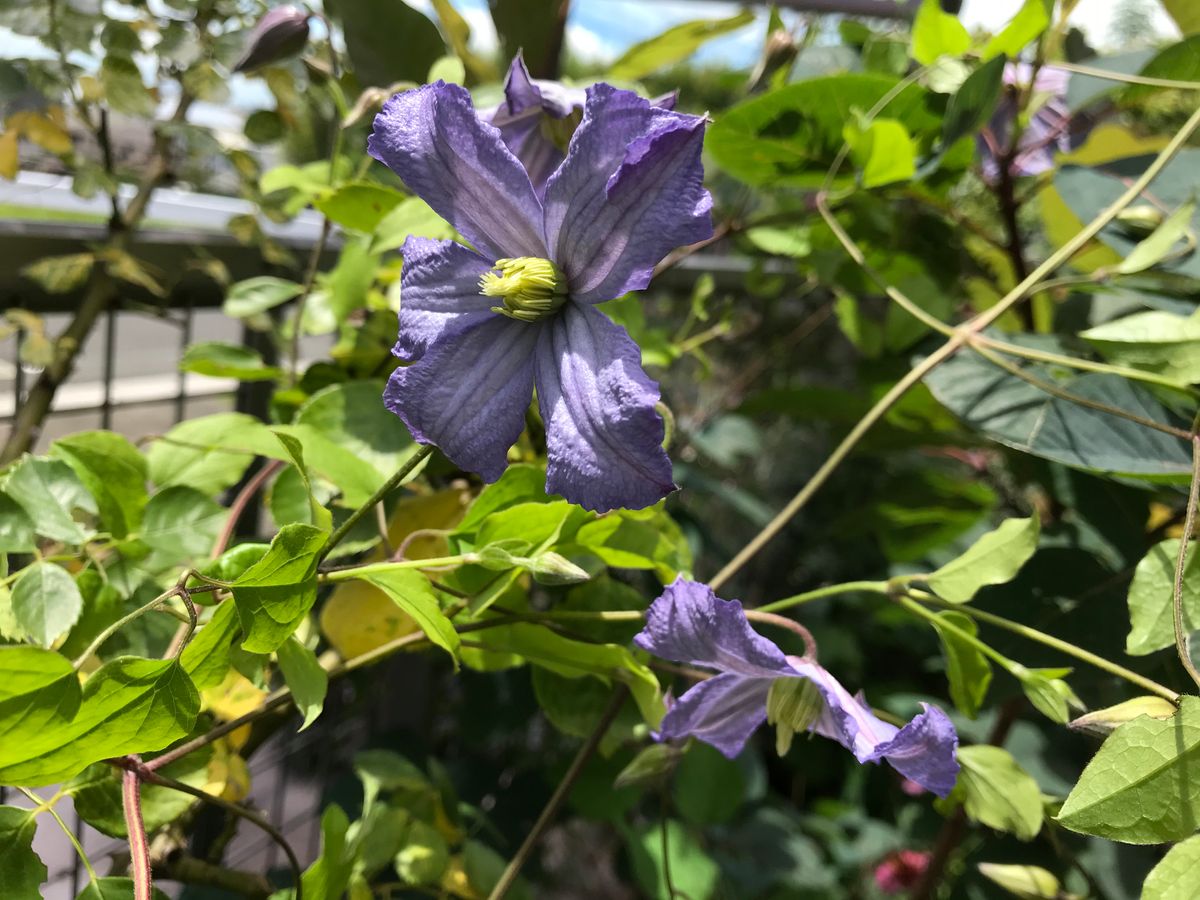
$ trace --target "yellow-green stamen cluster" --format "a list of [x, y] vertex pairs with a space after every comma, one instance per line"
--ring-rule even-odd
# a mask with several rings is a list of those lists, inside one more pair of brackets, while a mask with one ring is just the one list
[[480, 292], [485, 296], [503, 298], [503, 306], [492, 307], [492, 311], [524, 322], [534, 322], [549, 316], [565, 303], [568, 293], [564, 276], [554, 263], [545, 259], [533, 257], [496, 260], [494, 270], [483, 275], [480, 281]]

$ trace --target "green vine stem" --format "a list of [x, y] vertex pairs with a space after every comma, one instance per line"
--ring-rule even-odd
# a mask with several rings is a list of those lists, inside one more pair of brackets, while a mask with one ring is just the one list
[[1200, 413], [1196, 414], [1189, 437], [1192, 453], [1192, 470], [1183, 531], [1181, 535], [1174, 573], [1172, 595], [1173, 627], [1175, 644], [1181, 664], [1193, 681], [1200, 687], [1200, 674], [1191, 658], [1187, 631], [1185, 626], [1183, 603], [1184, 579], [1189, 546], [1194, 536], [1198, 501], [1200, 497], [1200, 424]]
[[1049, 274], [1068, 261], [1089, 242], [1124, 209], [1134, 202], [1183, 147], [1200, 126], [1199, 106], [1143, 173], [1108, 207], [1039, 265], [995, 305], [977, 315], [956, 330], [947, 342], [923, 360], [889, 390], [856, 425], [811, 478], [782, 510], [723, 567], [711, 581], [711, 586], [716, 589], [735, 574], [784, 528], [822, 486], [876, 423], [917, 383], [966, 343], [971, 335], [979, 333], [1003, 315]]
[[90, 881], [96, 881], [98, 877], [90, 860], [72, 829], [67, 826], [55, 807], [57, 800], [63, 795], [61, 790], [48, 800], [44, 800], [30, 790], [17, 785], [16, 789], [28, 799], [36, 804], [35, 815], [43, 811], [49, 813], [57, 823], [71, 844], [88, 874]]

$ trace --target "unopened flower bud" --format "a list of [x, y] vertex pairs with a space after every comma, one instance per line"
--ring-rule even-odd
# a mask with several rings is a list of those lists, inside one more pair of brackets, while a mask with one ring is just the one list
[[1144, 696], [1131, 699], [1110, 707], [1093, 711], [1075, 719], [1069, 723], [1069, 727], [1075, 730], [1082, 731], [1101, 737], [1105, 737], [1118, 727], [1142, 715], [1160, 719], [1167, 719], [1176, 713], [1177, 709], [1169, 700], [1155, 696]]
[[246, 72], [287, 59], [301, 52], [306, 45], [309, 35], [308, 12], [298, 7], [287, 5], [273, 8], [255, 25], [249, 37], [245, 51], [233, 68], [234, 72]]
[[528, 561], [527, 567], [536, 582], [546, 585], [559, 585], [580, 583], [589, 580], [590, 576], [587, 571], [556, 552], [545, 552], [539, 554]]
[[798, 53], [798, 46], [792, 34], [784, 28], [777, 28], [768, 35], [760, 60], [751, 76], [749, 90], [753, 92], [763, 88], [768, 80], [778, 71], [792, 64]]
[[656, 743], [648, 746], [638, 753], [634, 758], [616, 777], [613, 784], [614, 788], [635, 787], [642, 787], [660, 782], [673, 772], [683, 755], [683, 750], [678, 746], [666, 743]]
[[794, 734], [807, 731], [818, 718], [823, 710], [824, 702], [820, 692], [815, 684], [807, 678], [782, 677], [772, 682], [767, 701], [767, 722], [776, 726], [776, 747], [778, 755], [783, 756], [789, 751]]
[[1120, 227], [1131, 235], [1139, 238], [1147, 236], [1159, 227], [1164, 222], [1164, 214], [1157, 208], [1148, 204], [1141, 204], [1124, 209], [1117, 215], [1116, 220]]

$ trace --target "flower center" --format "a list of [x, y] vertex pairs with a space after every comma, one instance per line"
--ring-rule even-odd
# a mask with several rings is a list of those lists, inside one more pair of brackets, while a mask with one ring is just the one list
[[524, 322], [536, 322], [551, 315], [566, 302], [568, 291], [564, 275], [554, 263], [545, 259], [533, 257], [496, 260], [493, 271], [485, 272], [480, 281], [480, 291], [483, 296], [503, 298], [503, 306], [491, 307], [492, 311]]

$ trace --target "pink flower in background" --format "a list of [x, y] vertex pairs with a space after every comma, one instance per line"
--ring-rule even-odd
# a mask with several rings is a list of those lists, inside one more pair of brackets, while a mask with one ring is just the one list
[[884, 892], [890, 894], [904, 893], [914, 888], [927, 868], [932, 854], [926, 851], [901, 850], [889, 855], [877, 864], [873, 873], [876, 884]]

